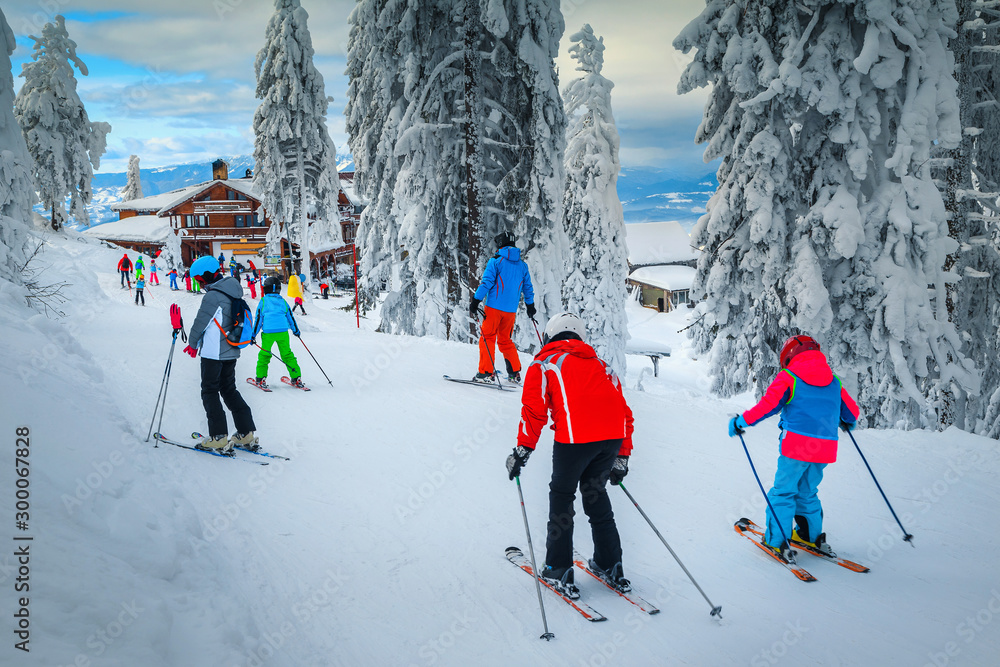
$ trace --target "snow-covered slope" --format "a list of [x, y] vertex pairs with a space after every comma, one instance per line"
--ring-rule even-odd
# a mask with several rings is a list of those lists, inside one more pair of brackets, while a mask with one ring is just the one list
[[[663, 342], [675, 350], [654, 379], [646, 357], [630, 357], [627, 396], [636, 414], [636, 443], [626, 484], [725, 616], [720, 622], [621, 492], [611, 491], [625, 551], [626, 575], [663, 613], [650, 618], [592, 582], [582, 580], [583, 596], [610, 619], [593, 625], [548, 594], [544, 602], [555, 641], [543, 642], [534, 583], [502, 558], [507, 545], [526, 546], [517, 494], [502, 465], [516, 438], [519, 396], [442, 382], [441, 374], [472, 374], [477, 356], [472, 345], [380, 335], [336, 307], [347, 300], [311, 301], [300, 321], [304, 340], [333, 381], [329, 387], [301, 345], [292, 343], [313, 391], [307, 394], [275, 382], [282, 370], [272, 362], [270, 395], [243, 384], [265, 448], [293, 459], [261, 468], [144, 442], [170, 346], [169, 304], [177, 302], [190, 325], [200, 296], [148, 287], [146, 308], [134, 305], [114, 274], [118, 252], [70, 232], [66, 237], [50, 237], [42, 258], [49, 281], [67, 280], [65, 320], [32, 315], [7, 292], [0, 291], [0, 368], [6, 387], [0, 413], [8, 437], [0, 461], [8, 480], [0, 494], [0, 523], [7, 537], [30, 536], [30, 654], [13, 649], [15, 562], [10, 540], [0, 559], [6, 633], [0, 663], [15, 665], [373, 665], [710, 665], [749, 664], [856, 665], [993, 664], [1000, 645], [995, 518], [1000, 457], [995, 442], [960, 432], [861, 431], [857, 438], [917, 547], [907, 547], [849, 441], [821, 486], [829, 537], [840, 553], [873, 566], [864, 576], [802, 556], [819, 583], [802, 584], [733, 532], [732, 523], [742, 515], [763, 522], [762, 500], [740, 444], [725, 435], [726, 415], [750, 405], [746, 396], [724, 401], [707, 396], [706, 361], [691, 358], [683, 333], [691, 310], [662, 315], [631, 307], [632, 334]], [[199, 395], [198, 363], [176, 350], [162, 431], [178, 439], [205, 427]], [[543, 546], [551, 441], [545, 438], [521, 477], [536, 551]], [[29, 530], [15, 530], [15, 433], [17, 426], [31, 428]], [[773, 420], [748, 432], [747, 443], [766, 485], [774, 472], [777, 430]], [[577, 512], [577, 545], [586, 554], [591, 544], [584, 515]], [[245, 352], [237, 367], [240, 378], [253, 374], [254, 354]]]

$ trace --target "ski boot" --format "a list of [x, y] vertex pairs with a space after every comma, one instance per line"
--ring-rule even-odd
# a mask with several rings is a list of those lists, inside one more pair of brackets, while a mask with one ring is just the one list
[[783, 542], [781, 546], [777, 547], [768, 544], [761, 539], [761, 544], [767, 549], [775, 554], [779, 559], [788, 564], [795, 565], [796, 563], [795, 557], [796, 553], [788, 544], [787, 542]]
[[228, 445], [228, 451], [232, 451], [233, 447], [238, 447], [253, 452], [259, 451], [260, 447], [258, 443], [259, 439], [255, 435], [253, 431], [251, 431], [245, 434], [239, 433], [234, 434], [230, 439]]
[[811, 542], [803, 536], [798, 533], [797, 530], [793, 530], [792, 539], [823, 553], [824, 554], [830, 557], [837, 557], [827, 542], [825, 532], [818, 535], [815, 542]]
[[268, 386], [266, 382], [266, 378], [255, 378], [253, 384], [257, 387], [263, 390], [268, 390]]
[[593, 572], [601, 577], [604, 581], [617, 590], [623, 593], [631, 592], [631, 586], [630, 581], [623, 576], [623, 570], [621, 562], [617, 563], [609, 570], [601, 568], [593, 559], [589, 559], [587, 564]]
[[539, 576], [549, 585], [570, 599], [580, 599], [580, 593], [578, 587], [574, 584], [573, 567], [563, 568], [554, 568], [545, 564]]
[[487, 384], [493, 384], [495, 381], [495, 374], [481, 373], [477, 373], [474, 377], [472, 381]]
[[195, 448], [207, 451], [211, 451], [219, 453], [227, 453], [228, 437], [225, 433], [218, 436], [211, 436], [203, 438], [200, 442], [195, 445]]
[[508, 373], [507, 379], [509, 383], [517, 384], [520, 385], [522, 381], [521, 375], [520, 371], [512, 373]]
[[290, 380], [291, 386], [302, 389], [306, 388], [300, 377], [298, 378], [294, 378]]

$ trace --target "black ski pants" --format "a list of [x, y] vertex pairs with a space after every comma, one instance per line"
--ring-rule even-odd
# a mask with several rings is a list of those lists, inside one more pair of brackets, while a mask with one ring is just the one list
[[600, 568], [609, 569], [622, 560], [621, 542], [614, 519], [611, 503], [606, 487], [612, 467], [622, 444], [621, 439], [579, 444], [553, 443], [553, 470], [550, 484], [549, 507], [545, 564], [554, 568], [573, 567], [573, 546], [572, 542], [575, 493], [579, 485], [584, 511], [590, 520], [594, 547], [594, 559]]
[[134, 291], [136, 292], [135, 297], [135, 304], [138, 305], [141, 299], [143, 306], [144, 304], [144, 290], [139, 288]]
[[228, 434], [226, 414], [222, 406], [222, 400], [232, 413], [236, 432], [244, 434], [256, 430], [250, 408], [236, 388], [235, 379], [236, 360], [220, 361], [201, 357], [201, 395], [208, 422], [208, 434], [214, 437]]
[[131, 286], [131, 270], [120, 270], [121, 280], [121, 286], [125, 287], [127, 281], [130, 288]]

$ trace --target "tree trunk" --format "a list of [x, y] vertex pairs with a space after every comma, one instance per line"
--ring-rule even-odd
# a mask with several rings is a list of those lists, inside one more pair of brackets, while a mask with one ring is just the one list
[[[476, 102], [479, 98], [478, 62], [479, 56], [478, 44], [475, 38], [477, 33], [478, 6], [467, 0], [464, 15], [464, 101], [465, 121], [464, 125], [466, 184], [466, 229], [468, 249], [468, 284], [471, 298], [479, 282], [479, 264], [481, 252], [481, 213], [479, 203], [479, 166], [481, 162], [481, 146], [479, 106]], [[469, 323], [470, 338], [476, 339], [476, 329], [474, 321]], [[457, 299], [454, 305], [458, 305]]]

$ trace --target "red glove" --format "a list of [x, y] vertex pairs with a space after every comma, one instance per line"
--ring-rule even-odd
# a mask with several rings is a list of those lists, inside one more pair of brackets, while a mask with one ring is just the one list
[[192, 347], [189, 345], [182, 350], [186, 353], [192, 357], [192, 358], [196, 358], [198, 353], [198, 349]]

